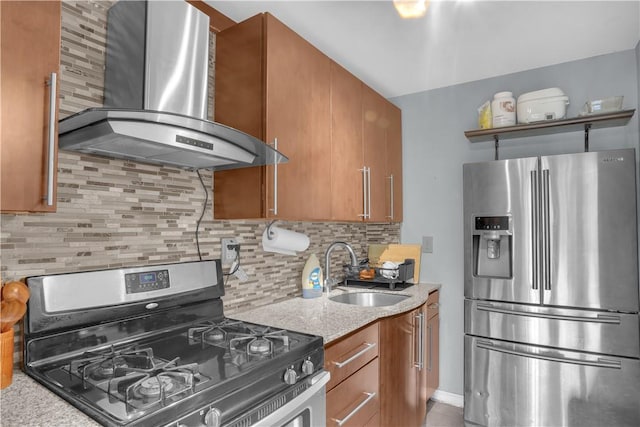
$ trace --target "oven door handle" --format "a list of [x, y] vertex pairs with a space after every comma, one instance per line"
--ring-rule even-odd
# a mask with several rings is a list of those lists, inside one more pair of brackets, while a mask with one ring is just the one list
[[367, 396], [364, 400], [357, 405], [357, 407], [352, 410], [348, 415], [341, 419], [332, 418], [332, 420], [336, 422], [338, 426], [342, 426], [344, 424], [352, 417], [358, 412], [370, 401], [375, 398], [377, 393], [373, 392], [363, 392], [363, 394]]

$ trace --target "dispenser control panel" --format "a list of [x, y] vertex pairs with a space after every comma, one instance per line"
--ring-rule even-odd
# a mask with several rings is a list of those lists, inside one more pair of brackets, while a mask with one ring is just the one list
[[487, 216], [485, 217], [475, 217], [475, 230], [495, 230], [497, 231], [502, 230], [509, 230], [509, 216]]

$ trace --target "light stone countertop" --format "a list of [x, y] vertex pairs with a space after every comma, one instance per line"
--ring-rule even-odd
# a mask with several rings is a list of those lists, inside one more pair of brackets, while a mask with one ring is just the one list
[[[322, 336], [326, 345], [337, 339], [378, 319], [409, 311], [423, 304], [427, 299], [430, 293], [440, 288], [440, 284], [433, 284], [421, 283], [402, 290], [366, 289], [340, 286], [333, 290], [329, 296], [325, 294], [318, 298], [306, 299], [299, 297], [233, 314], [227, 317], [235, 319], [316, 335]], [[411, 297], [392, 306], [374, 307], [365, 307], [331, 301], [329, 297], [347, 292], [364, 292], [362, 291], [381, 292], [409, 295]]]
[[0, 426], [5, 427], [89, 427], [101, 425], [41, 385], [21, 371], [14, 369], [12, 383], [6, 388], [0, 391]]
[[[440, 284], [418, 284], [407, 289], [387, 292], [410, 295], [411, 297], [393, 306], [381, 307], [363, 307], [330, 301], [326, 295], [312, 299], [296, 298], [234, 314], [228, 317], [321, 336], [326, 344], [378, 319], [414, 309], [426, 301], [429, 293], [440, 288]], [[19, 370], [14, 370], [12, 384], [0, 392], [0, 427], [91, 427], [101, 425], [90, 418]], [[339, 287], [332, 291], [331, 296], [347, 292], [359, 292], [365, 290]], [[384, 292], [384, 290], [375, 290], [375, 292]]]

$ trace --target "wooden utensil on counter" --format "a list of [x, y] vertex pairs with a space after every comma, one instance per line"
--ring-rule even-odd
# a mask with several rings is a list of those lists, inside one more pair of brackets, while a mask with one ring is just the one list
[[4, 333], [5, 332], [12, 328], [14, 324], [20, 320], [24, 315], [26, 311], [26, 304], [18, 300], [2, 300], [0, 308], [0, 332]]
[[13, 281], [5, 284], [2, 288], [2, 299], [6, 301], [17, 300], [25, 304], [29, 300], [30, 294], [28, 287], [23, 283], [19, 281]]

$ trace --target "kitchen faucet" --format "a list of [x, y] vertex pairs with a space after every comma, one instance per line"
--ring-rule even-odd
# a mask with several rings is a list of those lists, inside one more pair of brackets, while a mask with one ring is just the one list
[[351, 260], [351, 267], [357, 267], [358, 263], [356, 255], [352, 247], [348, 243], [340, 241], [335, 242], [331, 243], [325, 252], [325, 268], [324, 270], [325, 274], [324, 287], [327, 294], [331, 292], [331, 289], [333, 285], [337, 284], [337, 279], [332, 279], [330, 272], [330, 257], [331, 253], [335, 248], [340, 246], [345, 248], [349, 253]]

